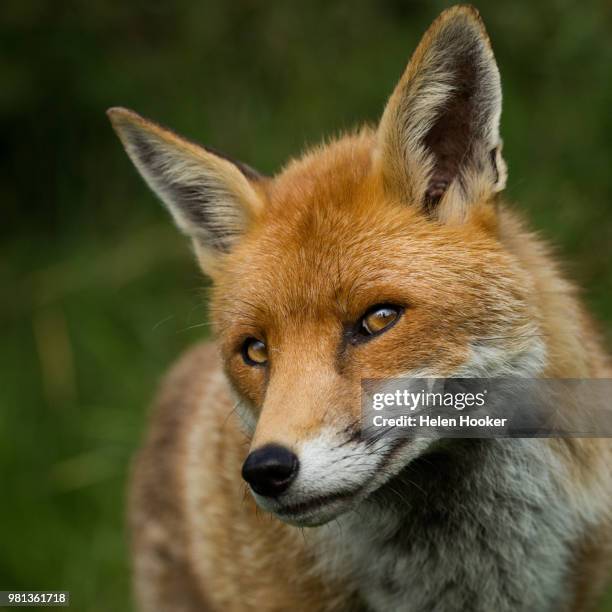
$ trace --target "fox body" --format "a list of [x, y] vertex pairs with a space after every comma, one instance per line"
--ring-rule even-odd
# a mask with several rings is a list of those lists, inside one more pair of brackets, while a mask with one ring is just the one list
[[408, 376], [599, 378], [611, 376], [610, 366], [587, 314], [543, 245], [501, 200], [506, 175], [498, 129], [501, 107], [499, 75], [487, 35], [475, 9], [461, 5], [445, 11], [425, 34], [387, 105], [377, 129], [364, 128], [292, 161], [275, 178], [268, 178], [123, 109], [111, 109], [110, 117], [133, 162], [193, 242], [200, 265], [213, 281], [211, 315], [217, 341], [191, 349], [171, 371], [160, 390], [147, 439], [134, 467], [130, 509], [136, 594], [142, 610], [305, 610], [574, 612], [591, 609], [610, 573], [611, 543], [612, 446], [608, 439], [413, 440], [364, 440], [359, 434], [362, 379]]

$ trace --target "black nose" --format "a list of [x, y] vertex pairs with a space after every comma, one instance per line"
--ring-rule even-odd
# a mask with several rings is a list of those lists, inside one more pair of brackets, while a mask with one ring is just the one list
[[299, 468], [299, 462], [297, 456], [285, 447], [271, 444], [251, 452], [244, 463], [242, 469], [242, 476], [257, 494], [268, 497], [276, 497], [286, 490], [295, 478]]

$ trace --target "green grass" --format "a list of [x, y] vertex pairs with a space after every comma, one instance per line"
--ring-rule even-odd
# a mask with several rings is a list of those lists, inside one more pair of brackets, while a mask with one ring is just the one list
[[[0, 122], [7, 144], [0, 170], [0, 197], [3, 204], [1, 278], [0, 409], [0, 588], [72, 590], [73, 609], [85, 611], [129, 610], [129, 581], [124, 523], [124, 501], [128, 463], [145, 426], [145, 411], [161, 373], [186, 346], [207, 334], [204, 281], [197, 271], [187, 245], [129, 165], [104, 116], [105, 107], [127, 105], [270, 173], [304, 145], [365, 120], [375, 121], [420, 34], [446, 2], [316, 2], [155, 3], [65, 2], [50, 8], [43, 1], [12, 2], [3, 8], [0, 43], [3, 84], [0, 93]], [[578, 5], [567, 0], [504, 1], [478, 3], [492, 36], [504, 83], [505, 105], [502, 130], [510, 173], [508, 195], [556, 245], [570, 277], [577, 280], [608, 341], [612, 346], [612, 78], [612, 14], [603, 0]], [[601, 611], [612, 611], [612, 594]]]

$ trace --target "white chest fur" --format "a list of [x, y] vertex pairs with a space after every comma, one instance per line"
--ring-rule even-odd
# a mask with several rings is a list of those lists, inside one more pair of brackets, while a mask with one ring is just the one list
[[546, 441], [539, 440], [462, 441], [459, 451], [421, 458], [407, 468], [402, 477], [337, 521], [319, 529], [316, 538], [321, 571], [343, 576], [352, 580], [368, 607], [375, 611], [442, 612], [466, 611], [479, 612], [563, 612], [566, 608], [569, 547], [580, 527], [563, 495], [561, 468]]

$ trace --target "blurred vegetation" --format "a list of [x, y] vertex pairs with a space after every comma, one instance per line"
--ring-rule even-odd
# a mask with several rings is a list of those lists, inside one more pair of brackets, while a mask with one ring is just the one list
[[[144, 427], [144, 412], [160, 375], [186, 345], [206, 335], [205, 284], [192, 262], [188, 246], [131, 167], [103, 113], [108, 106], [124, 105], [271, 173], [303, 146], [366, 120], [374, 123], [420, 35], [447, 2], [383, 0], [325, 2], [177, 1], [136, 0], [132, 2], [6, 0], [0, 18], [0, 124], [3, 140], [0, 180], [2, 259], [0, 429], [0, 588], [70, 589], [76, 611], [128, 610], [131, 606], [123, 514], [127, 465]], [[505, 101], [502, 131], [510, 170], [508, 196], [530, 215], [534, 226], [556, 242], [570, 276], [578, 280], [609, 341], [612, 324], [612, 8], [607, 0], [577, 3], [566, 0], [484, 0], [478, 4], [492, 36], [504, 83]]]

